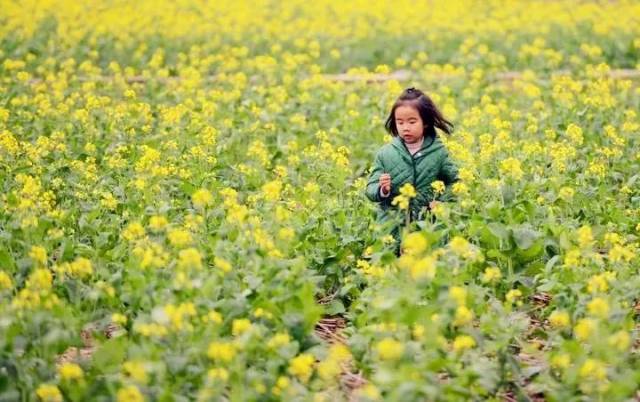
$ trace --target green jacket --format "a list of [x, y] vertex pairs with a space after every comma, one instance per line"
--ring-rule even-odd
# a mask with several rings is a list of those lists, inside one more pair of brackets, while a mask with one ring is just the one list
[[[422, 218], [422, 212], [428, 210], [428, 205], [431, 200], [446, 201], [456, 200], [451, 191], [451, 184], [458, 180], [458, 170], [456, 165], [452, 162], [444, 145], [439, 137], [431, 138], [425, 138], [421, 149], [412, 156], [401, 137], [395, 136], [391, 142], [381, 147], [376, 156], [373, 168], [370, 174], [366, 188], [366, 196], [372, 201], [379, 203], [380, 207], [379, 220], [386, 220], [388, 209], [397, 207], [391, 205], [393, 198], [399, 194], [400, 187], [406, 183], [411, 183], [416, 190], [417, 196], [410, 201], [411, 221]], [[391, 177], [391, 194], [387, 197], [382, 197], [380, 191], [379, 178], [382, 173], [389, 173]], [[430, 184], [438, 179], [445, 183], [445, 192], [434, 198], [434, 192]]]

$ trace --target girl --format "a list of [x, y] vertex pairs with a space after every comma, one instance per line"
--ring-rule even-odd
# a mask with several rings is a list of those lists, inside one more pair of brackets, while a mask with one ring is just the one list
[[[376, 156], [366, 189], [366, 196], [372, 201], [380, 204], [378, 220], [382, 224], [390, 219], [389, 209], [393, 208], [392, 201], [399, 193], [400, 188], [406, 183], [412, 184], [417, 194], [408, 204], [409, 222], [422, 219], [426, 211], [430, 211], [438, 201], [452, 201], [451, 184], [458, 180], [458, 169], [450, 159], [446, 149], [436, 133], [436, 127], [448, 134], [452, 132], [453, 124], [446, 120], [430, 98], [421, 91], [412, 87], [405, 90], [394, 103], [385, 125], [386, 130], [394, 137], [391, 142], [381, 147]], [[401, 222], [396, 222], [392, 228], [392, 234], [396, 241], [396, 255], [400, 255], [400, 232]], [[444, 193], [435, 196], [431, 183], [438, 180], [445, 183]]]

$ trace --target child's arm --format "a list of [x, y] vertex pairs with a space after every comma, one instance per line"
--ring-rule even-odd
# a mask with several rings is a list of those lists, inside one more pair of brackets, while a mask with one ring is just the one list
[[445, 202], [449, 202], [456, 201], [456, 197], [452, 192], [452, 184], [459, 180], [458, 175], [458, 168], [454, 162], [451, 159], [447, 153], [444, 158], [438, 177], [441, 180], [445, 183], [445, 191], [436, 198], [436, 200]]
[[374, 162], [368, 181], [365, 192], [368, 199], [374, 202], [382, 202], [388, 200], [390, 194], [383, 198], [381, 191], [379, 181], [380, 181], [380, 177], [384, 172], [384, 167], [381, 159], [378, 153], [375, 158]]

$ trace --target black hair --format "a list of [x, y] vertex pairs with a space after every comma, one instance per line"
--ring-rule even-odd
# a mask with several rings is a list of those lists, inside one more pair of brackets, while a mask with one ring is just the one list
[[395, 112], [398, 107], [404, 105], [411, 105], [417, 110], [424, 124], [424, 137], [436, 138], [436, 127], [440, 129], [447, 134], [451, 134], [454, 125], [449, 121], [445, 119], [430, 97], [424, 94], [421, 90], [411, 87], [404, 90], [393, 105], [390, 113], [385, 123], [386, 130], [393, 136], [399, 136], [395, 122]]

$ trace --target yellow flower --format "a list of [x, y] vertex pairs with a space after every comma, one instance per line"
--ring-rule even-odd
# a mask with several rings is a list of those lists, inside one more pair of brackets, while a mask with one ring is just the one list
[[628, 349], [631, 343], [631, 338], [628, 332], [624, 330], [620, 330], [612, 335], [608, 338], [608, 344], [612, 347], [617, 349], [620, 351], [624, 351]]
[[215, 267], [226, 273], [230, 271], [231, 271], [232, 267], [231, 263], [230, 263], [226, 260], [220, 257], [214, 257], [214, 263]]
[[483, 283], [490, 283], [498, 280], [502, 277], [500, 269], [497, 267], [487, 267], [484, 272], [481, 280], [482, 280]]
[[598, 274], [591, 277], [588, 282], [587, 289], [589, 293], [596, 293], [600, 292], [605, 293], [609, 288], [606, 272], [602, 274]]
[[111, 316], [111, 321], [114, 323], [122, 325], [126, 324], [127, 320], [127, 318], [125, 315], [118, 313], [113, 313]]
[[203, 209], [208, 206], [212, 204], [213, 200], [213, 196], [211, 194], [207, 189], [202, 188], [192, 193], [192, 201], [195, 208], [199, 209]]
[[561, 354], [559, 354], [552, 357], [550, 362], [553, 367], [559, 369], [565, 369], [569, 367], [571, 362], [571, 359], [569, 355], [565, 353]]
[[379, 400], [381, 397], [380, 391], [378, 389], [374, 384], [368, 383], [365, 385], [357, 389], [357, 394], [363, 396], [368, 399], [373, 400]]
[[549, 319], [550, 324], [554, 327], [559, 328], [564, 328], [570, 326], [570, 316], [566, 311], [562, 311], [556, 310], [550, 314]]
[[67, 362], [62, 364], [58, 368], [58, 372], [60, 376], [63, 380], [77, 380], [83, 378], [83, 370], [78, 364], [72, 363]]
[[462, 257], [466, 257], [471, 255], [471, 248], [469, 242], [464, 238], [459, 236], [455, 236], [450, 240], [449, 244], [449, 248], [457, 255]]
[[577, 231], [578, 238], [578, 242], [581, 248], [586, 248], [590, 246], [593, 242], [593, 236], [591, 228], [585, 225], [580, 228]]
[[457, 307], [455, 315], [454, 324], [454, 325], [461, 326], [467, 324], [472, 321], [473, 317], [473, 313], [465, 306], [462, 305]]
[[514, 301], [522, 296], [522, 292], [518, 289], [510, 289], [505, 296], [505, 298], [506, 302], [511, 303], [515, 302]]
[[38, 291], [45, 292], [51, 289], [52, 285], [53, 277], [51, 273], [48, 269], [35, 269], [29, 276], [26, 282], [27, 288]]
[[62, 402], [63, 398], [61, 393], [57, 386], [50, 384], [41, 384], [36, 391], [37, 396], [44, 402]]
[[37, 264], [40, 266], [46, 266], [47, 262], [47, 254], [45, 249], [41, 246], [32, 246], [29, 253], [29, 257]]
[[202, 257], [200, 253], [197, 249], [193, 248], [186, 248], [188, 249], [181, 250], [178, 254], [178, 260], [177, 264], [179, 268], [184, 269], [202, 269]]
[[235, 346], [231, 343], [227, 342], [222, 342], [214, 341], [209, 344], [207, 353], [208, 357], [214, 360], [218, 360], [224, 362], [228, 362], [232, 361], [235, 356], [236, 352]]
[[575, 193], [575, 191], [573, 188], [564, 186], [560, 189], [559, 194], [560, 198], [568, 202], [572, 199]]
[[596, 328], [596, 323], [593, 319], [587, 318], [583, 318], [585, 319], [580, 319], [574, 328], [575, 337], [579, 340], [585, 340], [589, 338]]
[[278, 333], [275, 335], [268, 341], [267, 346], [272, 349], [276, 349], [283, 346], [287, 345], [290, 343], [291, 339], [288, 333], [284, 332], [286, 333]]
[[117, 398], [117, 402], [144, 402], [144, 397], [136, 386], [130, 385], [119, 389], [116, 396]]
[[466, 304], [467, 292], [465, 288], [457, 286], [452, 286], [449, 290], [449, 297], [455, 301], [458, 305], [464, 305]]
[[126, 226], [122, 233], [122, 237], [128, 241], [132, 241], [140, 238], [145, 235], [145, 231], [143, 226], [138, 222], [132, 222]]
[[93, 269], [91, 261], [83, 257], [77, 257], [69, 266], [69, 273], [73, 276], [84, 277], [89, 276], [93, 273]]
[[149, 220], [149, 226], [153, 232], [159, 232], [162, 230], [168, 225], [168, 221], [166, 217], [162, 216], [154, 215], [156, 216], [152, 216]]
[[569, 250], [565, 256], [564, 261], [564, 265], [569, 268], [576, 267], [580, 265], [581, 257], [581, 253], [579, 249], [571, 249], [573, 250]]
[[11, 289], [13, 286], [12, 278], [5, 272], [4, 271], [0, 271], [0, 290]]
[[395, 206], [397, 205], [400, 210], [407, 210], [409, 206], [409, 200], [406, 196], [402, 195], [397, 195], [392, 201], [392, 205]]
[[510, 157], [500, 162], [500, 171], [502, 175], [514, 178], [514, 179], [519, 180], [523, 177], [523, 172], [521, 167], [521, 163], [517, 158]]
[[180, 229], [172, 229], [167, 234], [170, 244], [175, 247], [181, 247], [187, 245], [192, 242], [192, 237], [190, 233], [184, 230]]
[[240, 335], [246, 332], [252, 328], [252, 325], [249, 319], [235, 319], [232, 323], [232, 333], [235, 337], [236, 336]]
[[297, 377], [304, 383], [308, 381], [313, 371], [313, 365], [315, 361], [315, 357], [310, 354], [304, 353], [292, 358], [289, 364], [288, 372], [293, 375]]
[[320, 377], [326, 380], [337, 377], [342, 372], [341, 365], [350, 359], [351, 355], [348, 349], [345, 345], [338, 343], [334, 343], [330, 348], [326, 359], [318, 364], [317, 370]]
[[404, 252], [410, 255], [415, 255], [420, 253], [427, 249], [428, 243], [424, 235], [420, 232], [412, 232], [405, 236], [404, 240], [403, 245]]
[[397, 341], [391, 338], [386, 338], [376, 344], [376, 349], [381, 359], [386, 360], [396, 360], [400, 358], [404, 352], [404, 345]]
[[435, 277], [436, 273], [436, 259], [432, 256], [427, 256], [419, 259], [410, 265], [410, 273], [411, 277], [415, 280], [425, 279], [431, 279]]
[[148, 377], [144, 363], [140, 361], [126, 361], [122, 366], [124, 374], [138, 382], [144, 384], [148, 381]]
[[431, 183], [431, 188], [434, 190], [435, 194], [442, 194], [445, 190], [445, 185], [443, 181], [437, 180]]
[[606, 300], [600, 297], [596, 297], [587, 304], [587, 309], [590, 314], [597, 317], [604, 319], [608, 318], [609, 314], [609, 306]]
[[400, 187], [400, 194], [408, 198], [412, 198], [416, 197], [417, 194], [415, 189], [411, 183], [406, 183]]
[[471, 336], [465, 335], [458, 335], [454, 340], [453, 345], [453, 349], [455, 352], [459, 352], [472, 348], [476, 346], [476, 342], [475, 341]]
[[206, 321], [209, 321], [216, 324], [220, 324], [223, 322], [223, 318], [221, 314], [219, 312], [212, 310], [207, 313], [206, 317]]
[[229, 377], [229, 374], [227, 370], [223, 368], [213, 368], [209, 370], [207, 374], [208, 378], [213, 379], [218, 379], [223, 381], [227, 381]]
[[606, 368], [604, 364], [600, 361], [595, 359], [588, 358], [583, 364], [580, 368], [579, 373], [580, 377], [593, 379], [598, 381], [602, 381], [606, 379]]
[[578, 126], [572, 123], [570, 123], [565, 132], [566, 134], [569, 138], [572, 144], [578, 145], [582, 145], [583, 144], [583, 140], [582, 129]]
[[282, 189], [282, 182], [279, 180], [274, 180], [267, 183], [262, 186], [262, 191], [264, 194], [265, 199], [270, 201], [274, 201], [279, 200]]

